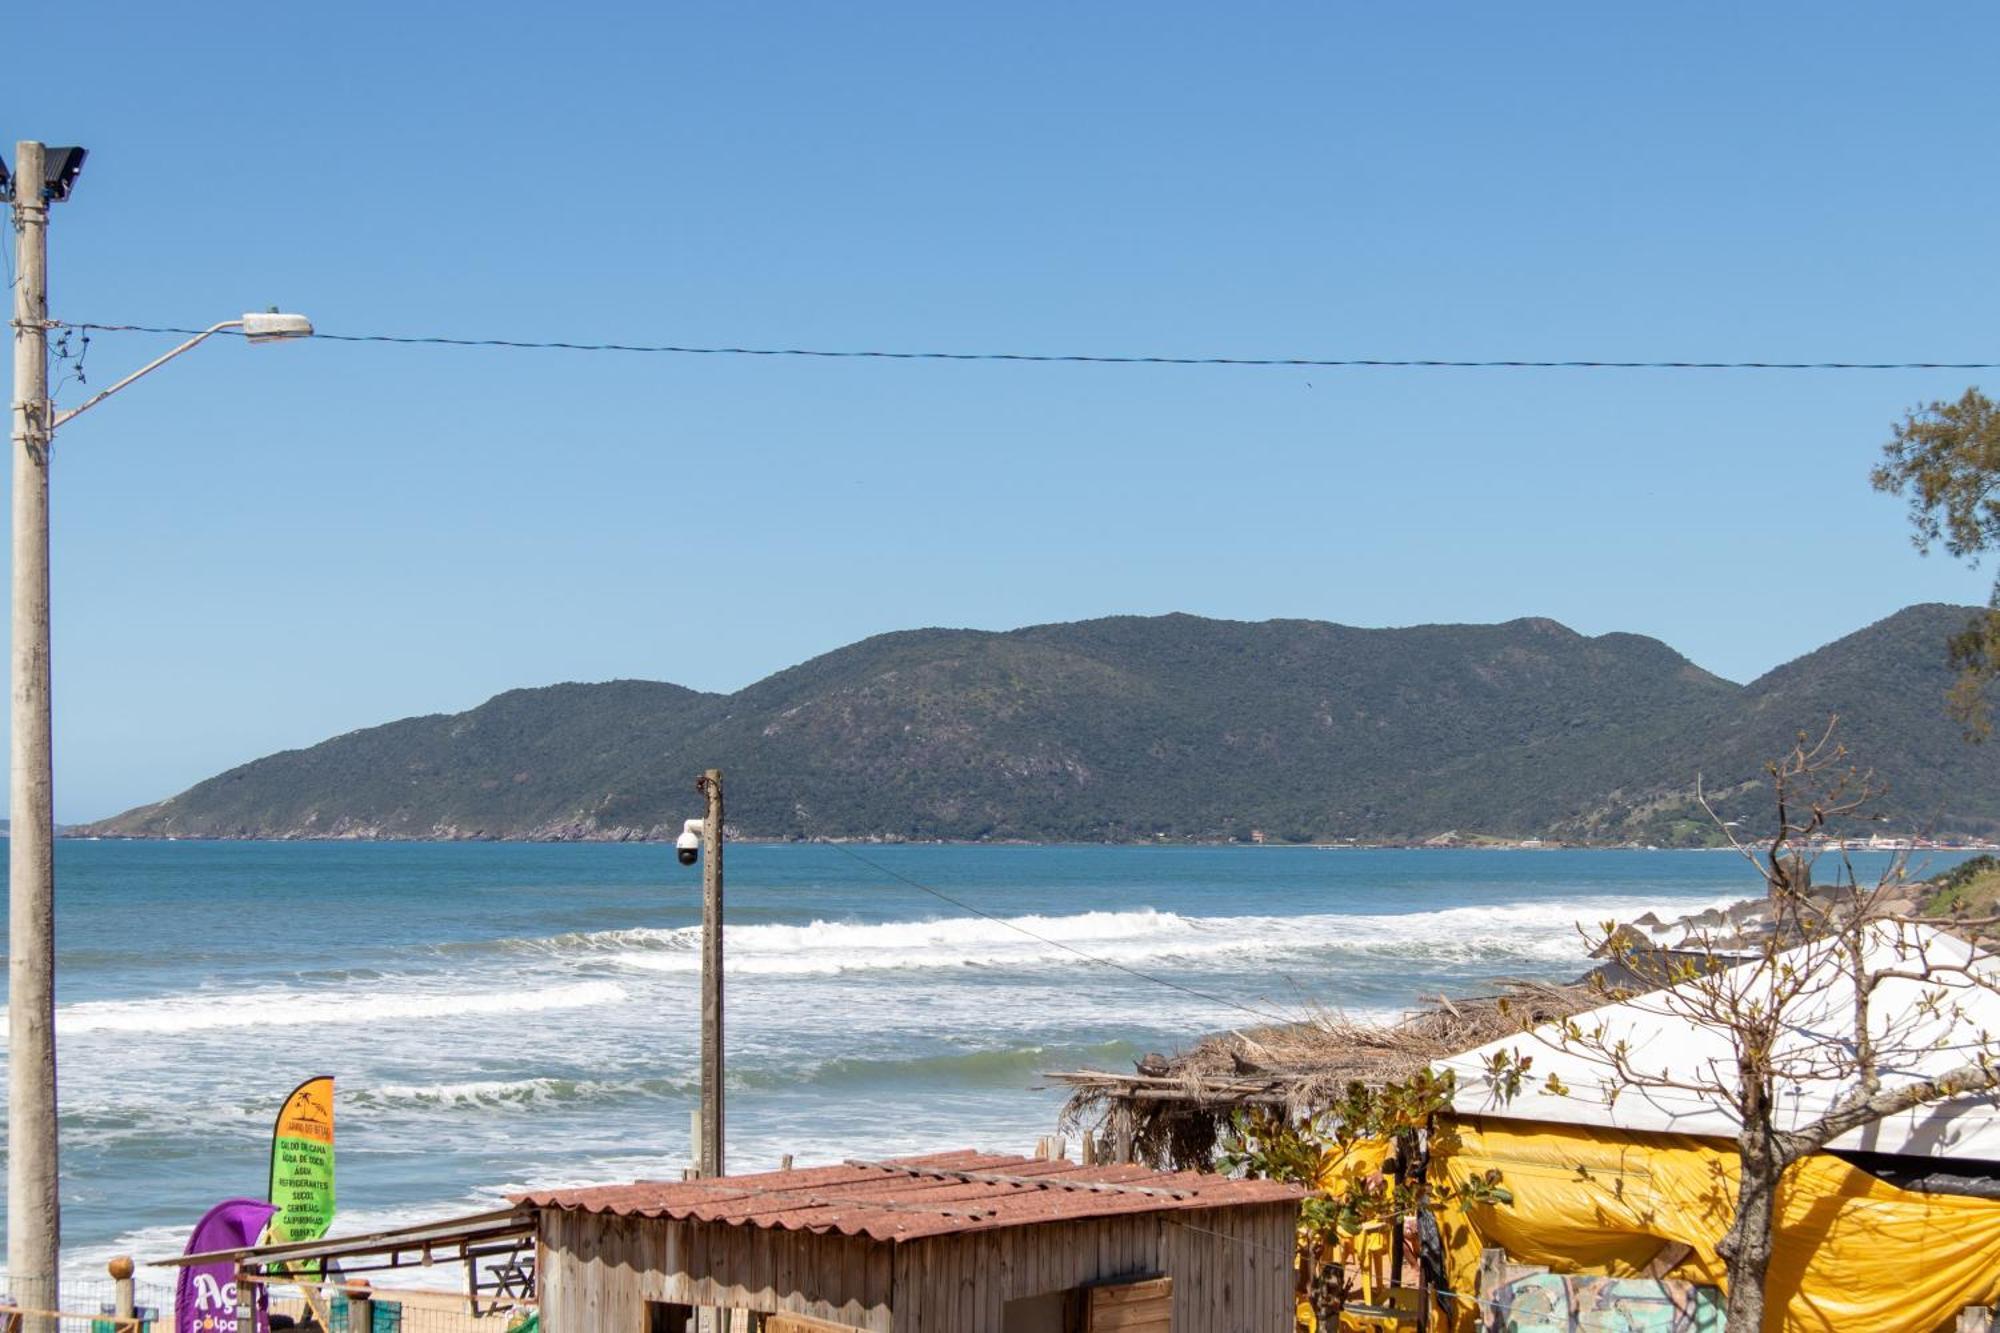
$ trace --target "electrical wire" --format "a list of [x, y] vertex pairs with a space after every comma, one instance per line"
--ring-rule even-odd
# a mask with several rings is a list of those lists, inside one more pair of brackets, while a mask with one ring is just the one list
[[1298, 1024], [1301, 1020], [1224, 998], [1093, 954], [1029, 929], [1010, 919], [985, 911], [915, 879], [860, 855], [844, 844], [836, 842], [828, 844], [852, 859], [876, 872], [937, 898], [965, 912], [1006, 927], [1046, 945], [1065, 951], [1095, 965], [1106, 967], [1144, 981], [1220, 1006], [1236, 1010], [1267, 1021], [1289, 1026]]
[[[316, 332], [315, 340], [329, 342], [695, 356], [909, 361], [1344, 369], [1497, 369], [1827, 371], [2000, 370], [2000, 362], [1890, 361], [1760, 361], [1686, 360], [1358, 358], [1187, 356], [1136, 354], [1093, 354], [716, 346], [457, 337], [437, 335], [352, 334]], [[204, 330], [166, 326], [57, 322], [55, 326], [97, 331], [191, 336]], [[223, 330], [242, 337], [242, 330]]]
[[71, 344], [71, 333], [80, 331], [63, 328], [49, 349], [49, 356], [62, 368], [62, 372], [47, 393], [51, 403], [59, 402], [63, 388], [72, 381], [81, 388], [88, 386], [86, 363], [91, 340], [89, 331], [81, 331], [80, 345], [73, 350]]

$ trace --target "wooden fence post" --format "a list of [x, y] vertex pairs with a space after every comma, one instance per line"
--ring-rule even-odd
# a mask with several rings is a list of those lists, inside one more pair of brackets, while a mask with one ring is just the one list
[[347, 1286], [348, 1308], [347, 1325], [348, 1333], [372, 1333], [373, 1323], [373, 1304], [371, 1284], [365, 1279], [356, 1279]]
[[1129, 1104], [1121, 1101], [1113, 1104], [1113, 1148], [1112, 1159], [1116, 1164], [1125, 1165], [1134, 1163], [1134, 1150], [1133, 1113]]
[[240, 1260], [233, 1267], [234, 1276], [236, 1323], [239, 1329], [255, 1329], [257, 1325], [256, 1316], [256, 1301], [258, 1285], [246, 1271]]
[[121, 1326], [120, 1333], [132, 1333], [136, 1326], [136, 1298], [134, 1277], [135, 1267], [131, 1257], [121, 1255], [113, 1258], [106, 1266], [114, 1284], [114, 1305], [115, 1317]]

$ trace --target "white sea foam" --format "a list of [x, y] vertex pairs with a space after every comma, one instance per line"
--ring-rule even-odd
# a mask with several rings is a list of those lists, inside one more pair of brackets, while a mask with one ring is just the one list
[[501, 1107], [562, 1099], [567, 1094], [573, 1094], [581, 1087], [576, 1081], [547, 1077], [537, 1077], [521, 1080], [473, 1080], [427, 1084], [384, 1084], [377, 1087], [354, 1090], [346, 1098], [362, 1106], [399, 1105], [425, 1107], [458, 1106]]
[[598, 931], [573, 931], [547, 937], [457, 941], [435, 947], [435, 952], [447, 954], [498, 952], [516, 954], [557, 956], [603, 952], [626, 948], [647, 948], [699, 947], [699, 927], [679, 928], [631, 927]]
[[594, 1007], [620, 1002], [627, 996], [623, 987], [605, 980], [506, 990], [329, 991], [284, 990], [229, 993], [185, 993], [151, 1000], [86, 1002], [63, 1006], [56, 1015], [59, 1034], [98, 1032], [176, 1033], [270, 1025], [329, 1025], [382, 1022], [403, 1019], [436, 1019]]
[[[818, 921], [803, 926], [759, 925], [729, 928], [726, 936], [727, 966], [735, 974], [804, 976], [887, 969], [1028, 967], [1071, 961], [1081, 954], [1120, 963], [1297, 958], [1302, 955], [1369, 956], [1443, 962], [1505, 959], [1556, 962], [1586, 954], [1585, 935], [1603, 922], [1663, 906], [1656, 899], [1632, 897], [1543, 901], [1384, 914], [1206, 917], [1151, 910], [995, 919], [972, 917], [870, 924]], [[626, 969], [689, 974], [699, 971], [698, 929], [674, 931], [622, 931], [570, 938], [569, 948], [608, 952], [608, 960]]]
[[[869, 924], [818, 920], [806, 925], [755, 925], [729, 929], [726, 935], [727, 965], [732, 972], [768, 975], [820, 975], [852, 971], [912, 968], [1019, 966], [1074, 957], [1079, 953], [1116, 959], [1191, 957], [1231, 950], [1233, 943], [1215, 921], [1150, 910], [1123, 912], [1094, 912], [1058, 917], [1031, 915], [1001, 919], [962, 917]], [[651, 971], [690, 972], [699, 970], [698, 932], [689, 932], [686, 939], [663, 940], [654, 948], [620, 950], [610, 958], [621, 966]]]
[[1295, 922], [1330, 922], [1334, 949], [1436, 962], [1467, 961], [1509, 957], [1552, 962], [1582, 958], [1605, 924], [1652, 912], [1673, 917], [1732, 902], [1734, 897], [1715, 900], [1663, 902], [1654, 897], [1609, 896], [1456, 907], [1423, 912], [1323, 918], [1283, 918]]
[[[876, 923], [816, 921], [806, 925], [759, 924], [728, 928], [728, 968], [736, 974], [801, 977], [903, 969], [1034, 969], [1073, 962], [1081, 955], [1129, 966], [1246, 967], [1314, 959], [1445, 964], [1479, 962], [1557, 963], [1584, 958], [1587, 934], [1605, 922], [1664, 907], [1658, 898], [1630, 896], [1556, 899], [1378, 914], [1326, 913], [1295, 916], [1195, 916], [1151, 909], [987, 918], [964, 916]], [[699, 929], [631, 929], [508, 942], [549, 956], [516, 986], [462, 972], [436, 989], [352, 983], [337, 987], [182, 992], [147, 1000], [89, 1001], [62, 1006], [57, 1017], [61, 1033], [184, 1033], [271, 1025], [379, 1023], [592, 1008], [625, 1002], [627, 987], [610, 979], [566, 980], [550, 971], [581, 954], [629, 971], [692, 975], [700, 971]], [[549, 1095], [474, 1083], [437, 1095], [440, 1101]], [[1667, 907], [1674, 915], [1708, 904], [1682, 901]]]
[[687, 1091], [699, 1085], [689, 1080], [649, 1078], [625, 1082], [540, 1076], [522, 1079], [465, 1080], [422, 1084], [391, 1083], [342, 1090], [342, 1101], [367, 1110], [522, 1110], [570, 1103], [613, 1100], [639, 1095], [658, 1095]]

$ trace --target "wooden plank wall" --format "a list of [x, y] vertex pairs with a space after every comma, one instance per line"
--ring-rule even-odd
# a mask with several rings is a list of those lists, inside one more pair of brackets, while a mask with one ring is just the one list
[[804, 1314], [849, 1327], [886, 1333], [891, 1329], [891, 1245], [860, 1238], [659, 1219], [630, 1219], [555, 1210], [541, 1211], [544, 1259], [538, 1282], [545, 1333], [644, 1333], [645, 1302], [655, 1301]]
[[896, 1250], [895, 1333], [1001, 1333], [1006, 1301], [1106, 1281], [1163, 1275], [1173, 1277], [1173, 1329], [1178, 1333], [1290, 1333], [1294, 1325], [1292, 1250], [1296, 1224], [1295, 1203], [1082, 1220], [909, 1242]]
[[545, 1325], [572, 1333], [601, 1329], [644, 1333], [643, 1311], [638, 1285], [631, 1275], [643, 1261], [643, 1247], [636, 1222], [545, 1210], [540, 1213], [541, 1242], [538, 1292]]
[[1170, 1214], [1169, 1247], [1160, 1270], [1174, 1277], [1174, 1329], [1179, 1333], [1208, 1329], [1287, 1333], [1295, 1327], [1295, 1261], [1297, 1205], [1289, 1202], [1227, 1209], [1197, 1210]]

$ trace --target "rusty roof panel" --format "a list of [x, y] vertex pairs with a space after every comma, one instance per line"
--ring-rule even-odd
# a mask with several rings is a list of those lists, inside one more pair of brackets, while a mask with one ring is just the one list
[[1075, 1219], [1285, 1202], [1303, 1197], [1304, 1191], [1289, 1185], [1190, 1172], [1162, 1173], [1141, 1166], [1089, 1165], [965, 1151], [671, 1183], [654, 1181], [522, 1194], [512, 1200], [518, 1205], [630, 1217], [671, 1218], [868, 1237], [886, 1242]]

